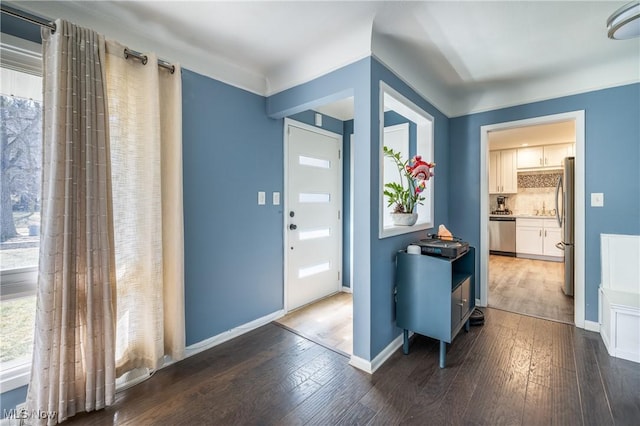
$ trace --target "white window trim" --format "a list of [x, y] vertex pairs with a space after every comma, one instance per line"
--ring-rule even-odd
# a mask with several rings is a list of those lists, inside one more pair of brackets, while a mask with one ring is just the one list
[[[425, 207], [429, 209], [430, 216], [426, 222], [419, 218], [417, 223], [412, 226], [384, 226], [385, 198], [383, 193], [384, 183], [383, 169], [384, 165], [383, 147], [384, 143], [384, 114], [387, 106], [417, 124], [417, 154], [422, 156], [428, 161], [434, 161], [435, 132], [434, 134], [435, 122], [434, 117], [382, 81], [380, 81], [379, 102], [379, 122], [380, 126], [379, 161], [379, 239], [434, 228], [434, 199], [435, 193], [433, 179], [429, 180], [427, 184]], [[385, 95], [393, 97], [393, 105], [385, 104]], [[426, 138], [426, 149], [419, 150], [422, 138]]]
[[[0, 51], [1, 63], [3, 67], [33, 75], [42, 76], [42, 60], [41, 45], [36, 43], [3, 33], [0, 33]], [[0, 272], [0, 301], [33, 295], [36, 291], [37, 277], [37, 267], [27, 267], [14, 269]], [[0, 388], [3, 393], [29, 384], [31, 365], [31, 356], [28, 362], [17, 364], [12, 367], [10, 362], [4, 369], [0, 370]]]

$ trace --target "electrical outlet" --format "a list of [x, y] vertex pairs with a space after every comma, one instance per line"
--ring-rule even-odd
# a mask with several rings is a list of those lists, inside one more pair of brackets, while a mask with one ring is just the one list
[[280, 193], [278, 192], [273, 192], [272, 197], [272, 204], [275, 205], [280, 205]]
[[259, 191], [258, 194], [258, 205], [265, 205], [266, 203], [266, 193], [263, 191]]
[[602, 193], [591, 193], [591, 206], [594, 207], [603, 207], [604, 205], [604, 194]]

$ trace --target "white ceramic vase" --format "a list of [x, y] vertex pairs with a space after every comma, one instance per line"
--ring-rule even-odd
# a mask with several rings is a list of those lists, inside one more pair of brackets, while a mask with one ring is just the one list
[[417, 213], [391, 213], [391, 216], [393, 224], [399, 226], [410, 226], [414, 225], [417, 221], [418, 215]]

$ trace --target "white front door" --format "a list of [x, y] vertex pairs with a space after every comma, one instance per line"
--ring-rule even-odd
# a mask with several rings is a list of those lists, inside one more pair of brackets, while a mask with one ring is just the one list
[[285, 224], [286, 240], [286, 309], [291, 310], [337, 292], [341, 289], [341, 255], [342, 233], [341, 208], [342, 204], [341, 177], [342, 171], [340, 153], [342, 142], [342, 136], [286, 119], [285, 124], [285, 148], [287, 157], [285, 190], [286, 198]]

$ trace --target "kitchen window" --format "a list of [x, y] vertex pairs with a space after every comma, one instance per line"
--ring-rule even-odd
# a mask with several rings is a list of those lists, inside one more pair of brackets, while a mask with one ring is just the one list
[[0, 298], [0, 386], [4, 392], [27, 384], [31, 364], [36, 306], [36, 290], [40, 227], [42, 144], [42, 86], [40, 45], [2, 34], [0, 78], [0, 137]]

